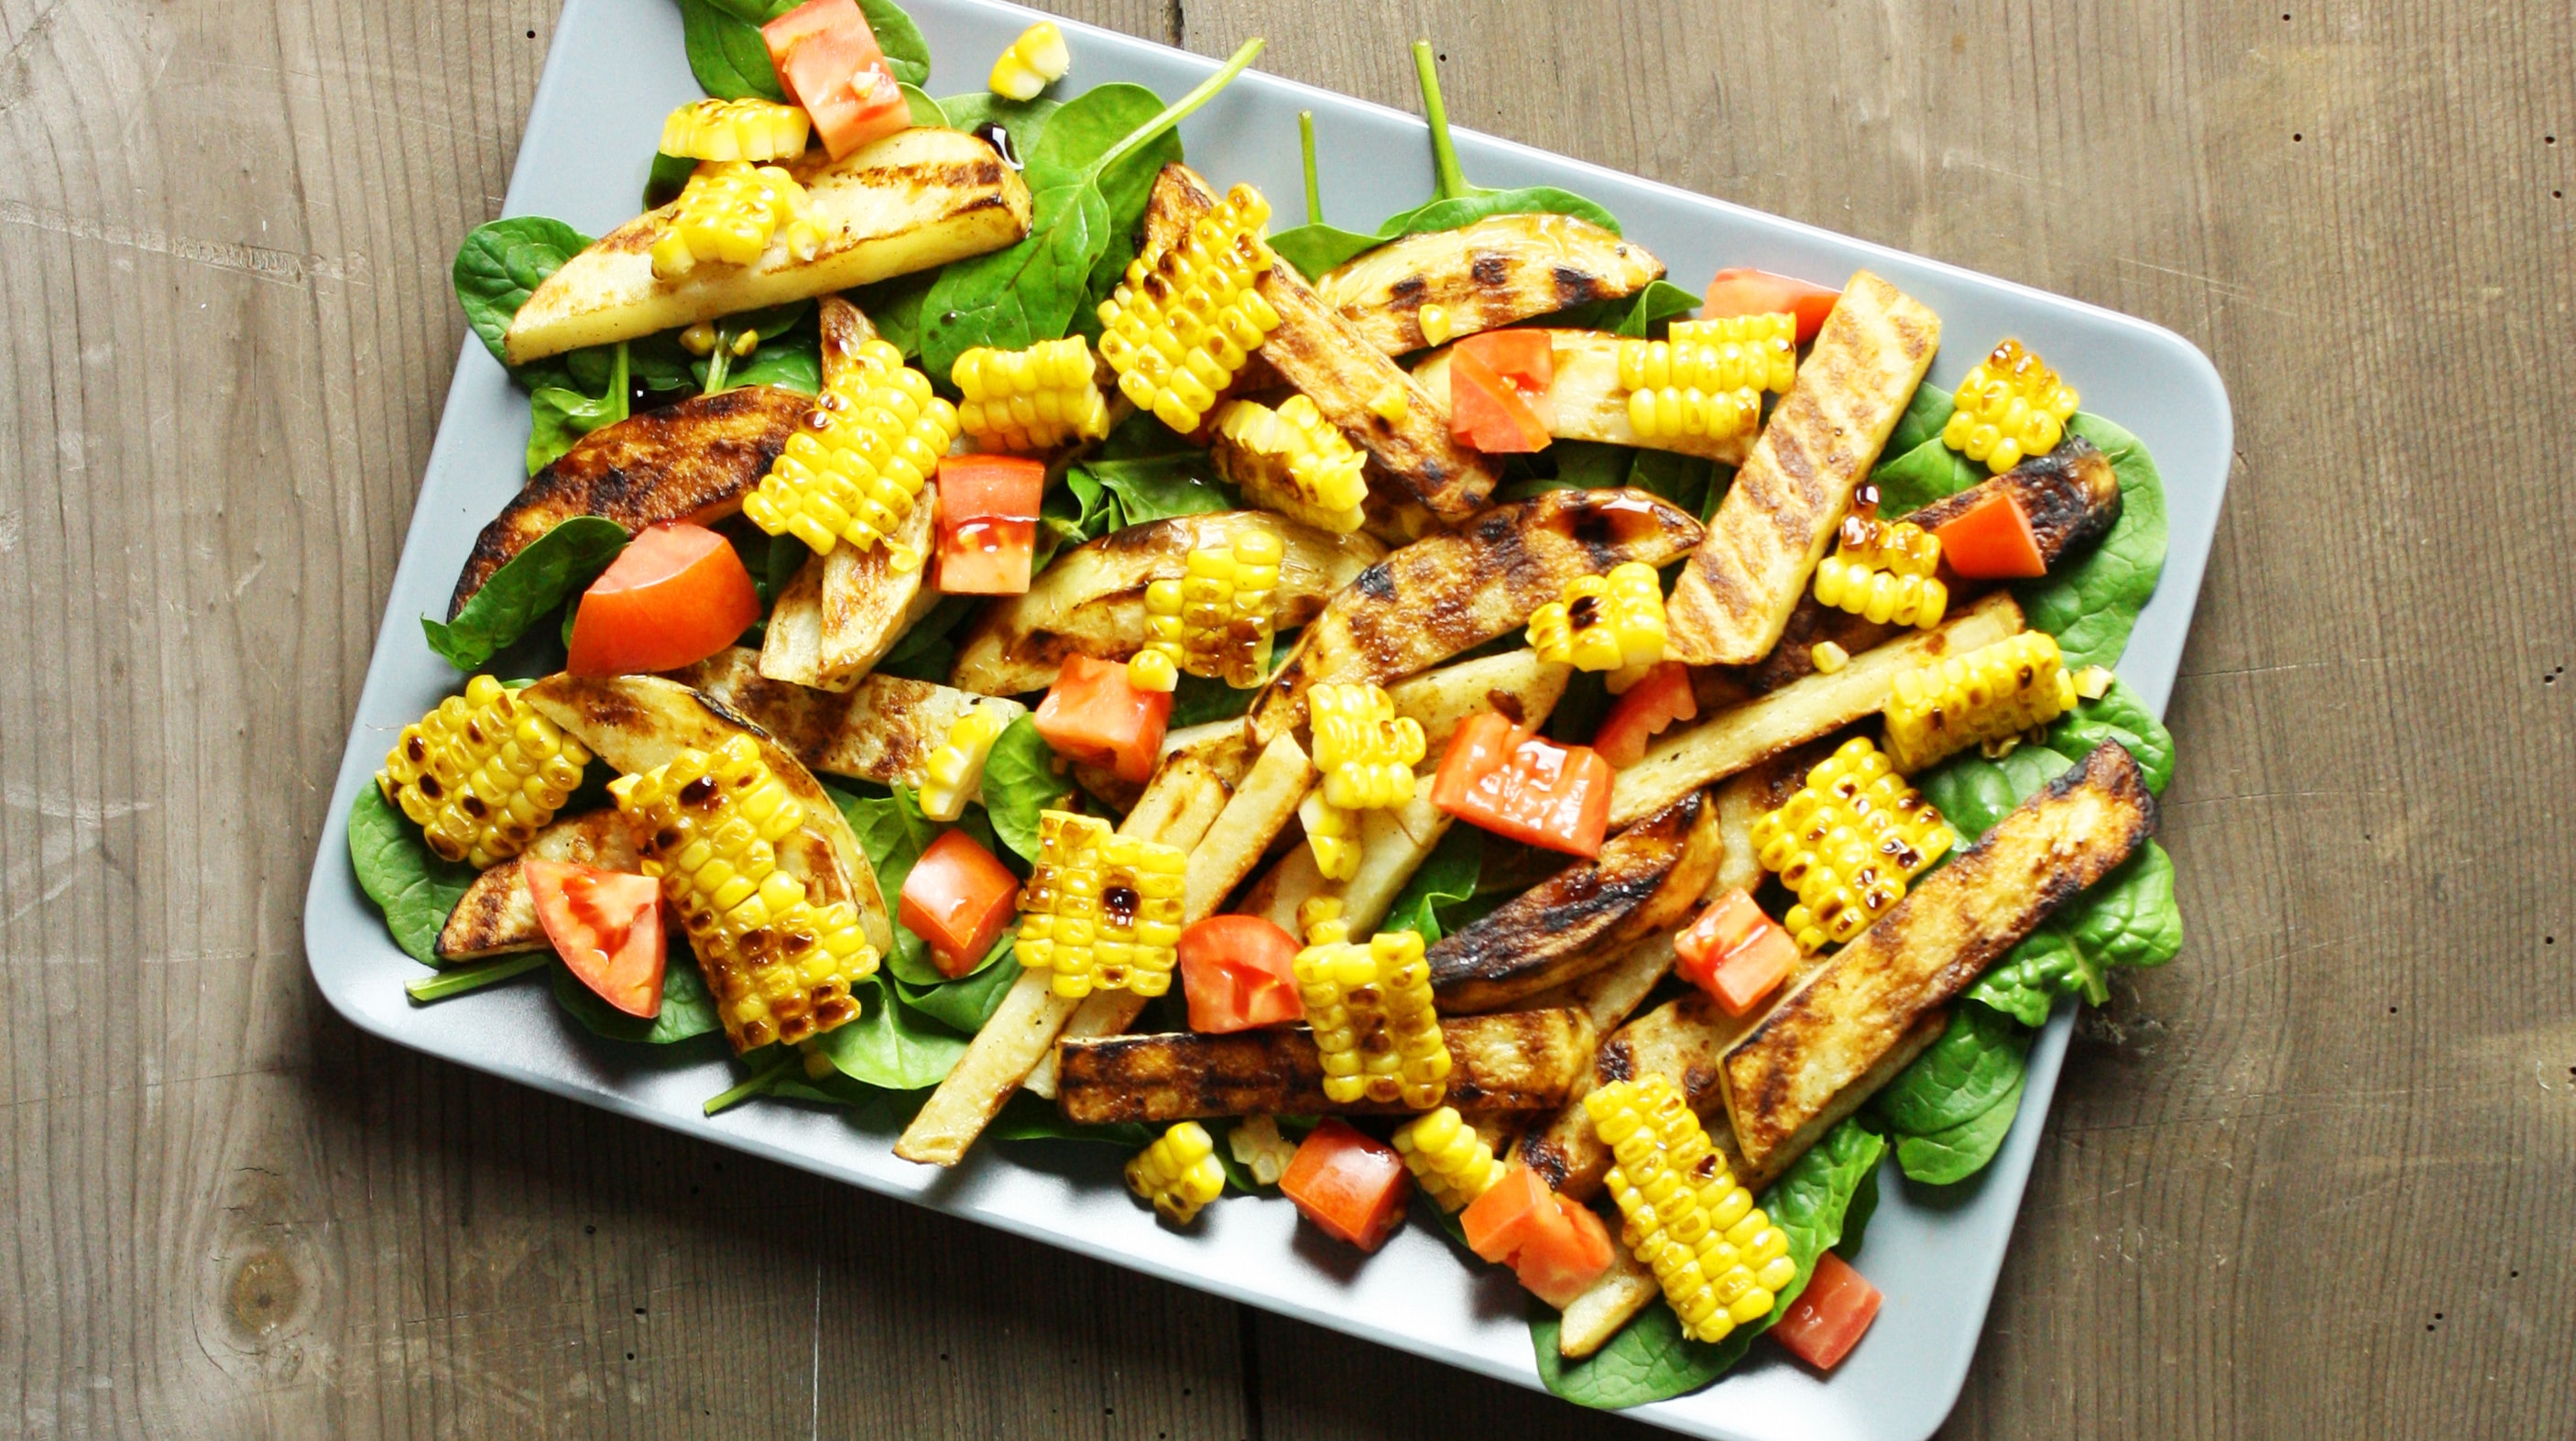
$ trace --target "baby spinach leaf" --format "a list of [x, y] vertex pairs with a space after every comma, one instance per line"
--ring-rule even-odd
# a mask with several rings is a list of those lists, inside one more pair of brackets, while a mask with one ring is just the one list
[[1270, 237], [1268, 241], [1273, 253], [1286, 260], [1304, 277], [1315, 278], [1385, 243], [1386, 237], [1349, 231], [1321, 223], [1311, 223], [1283, 231]]
[[1939, 437], [1955, 408], [1952, 392], [1927, 381], [1919, 385], [1881, 453], [1887, 457], [1903, 456], [1925, 441]]
[[495, 359], [507, 364], [503, 341], [509, 323], [531, 292], [567, 260], [591, 244], [590, 239], [563, 222], [538, 215], [496, 219], [473, 229], [460, 246], [451, 270], [453, 288], [469, 323]]
[[1015, 963], [1016, 928], [1005, 933], [977, 969], [955, 980], [944, 980], [933, 986], [917, 987], [897, 978], [896, 993], [923, 1014], [968, 1035], [974, 1033], [993, 1015], [1024, 968]]
[[898, 1091], [914, 1091], [943, 1081], [967, 1048], [967, 1039], [917, 1012], [900, 998], [882, 971], [852, 986], [852, 995], [862, 1006], [860, 1017], [821, 1035], [815, 1045], [845, 1077]]
[[1618, 219], [1598, 203], [1557, 187], [1538, 186], [1496, 190], [1469, 187], [1470, 193], [1439, 199], [1389, 219], [1380, 226], [1381, 238], [1456, 230], [1493, 216], [1528, 213], [1558, 213], [1584, 219], [1615, 234], [1622, 233]]
[[1426, 946], [1438, 942], [1444, 934], [1438, 915], [1439, 907], [1461, 904], [1474, 898], [1483, 864], [1482, 831], [1470, 826], [1452, 825], [1432, 854], [1419, 867], [1392, 904], [1381, 929], [1387, 931], [1413, 930], [1420, 933]]
[[1043, 809], [1062, 808], [1075, 789], [1071, 780], [1056, 769], [1056, 755], [1038, 733], [1032, 717], [1025, 715], [1015, 718], [996, 741], [985, 765], [981, 794], [997, 838], [1023, 859], [1034, 862], [1038, 852], [1038, 821]]
[[353, 871], [362, 890], [384, 914], [391, 934], [405, 952], [425, 965], [444, 966], [435, 949], [436, 938], [478, 872], [463, 863], [446, 861], [430, 851], [418, 830], [371, 781], [360, 788], [348, 817], [348, 837]]
[[559, 961], [550, 967], [552, 991], [557, 1001], [592, 1033], [614, 1040], [652, 1044], [669, 1044], [721, 1032], [721, 1019], [685, 939], [674, 936], [666, 965], [662, 1001], [658, 1014], [651, 1019], [630, 1016], [609, 1005]]
[[851, 298], [876, 327], [880, 337], [896, 347], [907, 358], [919, 357], [922, 307], [941, 270], [915, 273], [853, 291]]
[[1193, 450], [1166, 456], [1126, 460], [1096, 460], [1076, 463], [1065, 473], [1066, 488], [1080, 504], [1086, 540], [1132, 526], [1182, 516], [1220, 512], [1237, 508], [1236, 498], [1222, 484], [1205, 474], [1213, 468], [1204, 453]]
[[874, 669], [875, 673], [945, 683], [956, 650], [952, 633], [978, 605], [982, 598], [968, 595], [944, 595], [923, 618], [906, 631]]
[[646, 210], [657, 209], [677, 199], [694, 173], [699, 162], [692, 158], [656, 152], [650, 165], [641, 198], [642, 208]]
[[763, 343], [751, 358], [735, 365], [727, 377], [727, 389], [756, 385], [770, 385], [809, 395], [818, 395], [821, 383], [819, 347], [810, 337], [804, 346], [785, 340]]
[[1985, 1113], [2020, 1085], [2033, 1032], [2012, 1018], [1981, 1005], [1956, 1006], [1945, 1032], [1870, 1101], [1870, 1107], [1893, 1134], [1919, 1137], [1946, 1130]]
[[1032, 155], [1048, 120], [1064, 102], [1048, 95], [1027, 101], [1018, 101], [983, 90], [945, 98], [937, 102], [948, 127], [970, 133], [988, 125], [1000, 128], [1007, 136], [1012, 162], [1024, 165]]
[[2175, 762], [2175, 746], [2171, 734], [2128, 686], [2115, 678], [2112, 688], [2100, 700], [2080, 701], [2075, 710], [2059, 718], [2048, 731], [2050, 748], [2069, 756], [2084, 756], [2106, 740], [2118, 741], [2138, 761], [2150, 791], [2161, 795], [2171, 778]]
[[1988, 474], [1985, 468], [1948, 447], [1936, 433], [1900, 454], [1892, 446], [1884, 453], [1893, 456], [1876, 467], [1869, 479], [1880, 490], [1882, 513], [1891, 517], [1901, 516], [1981, 482]]
[[2097, 416], [2079, 411], [2066, 430], [2093, 443], [2110, 461], [2122, 491], [2122, 513], [2113, 528], [2089, 553], [2039, 579], [2015, 584], [2031, 627], [2056, 634], [2068, 667], [2116, 664], [2140, 613], [2153, 593], [2168, 549], [2168, 519], [2159, 471], [2143, 445], [2131, 432]]
[[[864, 798], [836, 788], [826, 788], [852, 828], [875, 873], [889, 916], [900, 915], [900, 890], [914, 864], [937, 836], [939, 827], [922, 815], [909, 789], [898, 784], [887, 798]], [[885, 969], [899, 981], [927, 989], [946, 980], [931, 963], [926, 942], [898, 923], [894, 927], [894, 945]]]
[[[899, 82], [916, 87], [926, 85], [931, 72], [931, 56], [925, 37], [907, 12], [893, 0], [858, 0], [859, 7], [868, 23], [893, 77]], [[797, 0], [789, 0], [776, 7], [775, 13], [785, 13]]]
[[[1240, 716], [1248, 711], [1252, 699], [1259, 694], [1259, 686], [1237, 689], [1220, 680], [1205, 678], [1184, 673], [1179, 679], [1168, 721], [1169, 728], [1177, 729]], [[1282, 637], [1274, 646], [1274, 656], [1283, 661], [1293, 643]]]
[[[734, 0], [677, 0], [682, 17], [684, 50], [694, 78], [709, 95], [721, 99], [761, 98], [782, 103], [785, 99], [759, 27], [768, 17], [765, 6], [737, 4]], [[787, 0], [780, 13], [794, 2]]]
[[2086, 986], [2085, 959], [2056, 919], [2041, 925], [2003, 959], [1990, 966], [1969, 990], [1969, 998], [1981, 1004], [1961, 1010], [1990, 1008], [2034, 1029], [2045, 1023], [2059, 996], [2078, 993]]
[[2174, 870], [2169, 854], [2151, 840], [2142, 851], [2075, 900], [1980, 977], [1968, 994], [1971, 998], [2030, 1025], [2040, 1025], [2059, 996], [2076, 995], [2097, 1006], [2108, 999], [2108, 972], [2115, 967], [2149, 968], [2169, 962], [2180, 950], [2184, 928], [2174, 893]]
[[598, 516], [575, 516], [559, 523], [497, 570], [449, 622], [421, 619], [429, 646], [459, 670], [471, 672], [589, 584], [621, 551], [628, 537], [622, 526]]
[[543, 386], [531, 392], [531, 433], [526, 454], [527, 472], [531, 476], [571, 449], [575, 442], [592, 431], [627, 418], [630, 395], [628, 346], [622, 342], [613, 347], [614, 359], [601, 393], [595, 397], [561, 387]]
[[1900, 1135], [1894, 1147], [1900, 1168], [1909, 1179], [1929, 1185], [1948, 1185], [1970, 1178], [1989, 1164], [2011, 1129], [2023, 1091], [2023, 1080], [2016, 1079], [2008, 1092], [1990, 1108], [1952, 1127], [1923, 1135]]
[[2037, 789], [2064, 772], [2073, 761], [2048, 747], [2024, 744], [1999, 761], [1989, 761], [1973, 749], [1949, 760], [1917, 779], [1917, 786], [1965, 841], [1972, 843]]
[[918, 128], [952, 128], [940, 104], [916, 85], [900, 84], [898, 88], [906, 100], [911, 124]]

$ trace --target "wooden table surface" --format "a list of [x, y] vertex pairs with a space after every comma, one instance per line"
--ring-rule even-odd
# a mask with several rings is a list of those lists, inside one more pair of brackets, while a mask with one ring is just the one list
[[[9, 1131], [0, 1148], [0, 1433], [36, 1436], [1614, 1436], [1643, 1429], [466, 1073], [359, 1035], [324, 1005], [305, 971], [299, 897], [463, 326], [446, 275], [459, 236], [496, 212], [554, 20], [548, 0], [233, 5], [204, 0], [0, 0], [0, 291], [17, 358], [0, 396], [0, 810]], [[1946, 1435], [2564, 1438], [2576, 1425], [2576, 585], [2571, 582], [2576, 16], [2566, 5], [2284, 0], [1876, 5], [1844, 0], [1353, 6], [1310, 0], [1087, 0], [1080, 17], [1214, 53], [1266, 32], [1265, 68], [1397, 106], [1414, 105], [1405, 41], [1435, 36], [1458, 122], [2132, 312], [2190, 336], [2230, 382], [2240, 458], [2170, 719], [2184, 750], [2166, 814], [2191, 940], [2082, 1023], [1972, 1380]]]

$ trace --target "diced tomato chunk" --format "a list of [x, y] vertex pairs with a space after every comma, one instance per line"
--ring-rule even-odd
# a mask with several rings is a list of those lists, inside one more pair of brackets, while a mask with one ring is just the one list
[[1730, 268], [1718, 270], [1709, 287], [1700, 312], [1705, 319], [1759, 314], [1792, 313], [1797, 317], [1797, 342], [1802, 345], [1813, 339], [1831, 313], [1840, 296], [1840, 291], [1783, 275], [1751, 268]]
[[1542, 1214], [1557, 1198], [1547, 1183], [1526, 1165], [1514, 1161], [1499, 1180], [1460, 1213], [1461, 1226], [1471, 1250], [1481, 1258], [1495, 1263], [1507, 1263], [1519, 1250]]
[[1484, 331], [1456, 342], [1453, 353], [1470, 355], [1525, 395], [1548, 392], [1554, 381], [1553, 346], [1546, 330], [1524, 328]]
[[1045, 463], [1035, 458], [999, 455], [962, 455], [943, 458], [939, 464], [938, 587], [943, 593], [995, 595], [1024, 594], [1030, 586], [1035, 533], [1045, 480]]
[[1662, 662], [1622, 694], [1602, 723], [1594, 739], [1594, 748], [1615, 769], [1625, 769], [1642, 761], [1649, 741], [1676, 721], [1694, 718], [1699, 713], [1688, 669], [1680, 662]]
[[1480, 828], [1534, 845], [1587, 857], [1598, 854], [1605, 834], [1612, 782], [1611, 766], [1591, 748], [1562, 746], [1540, 738], [1523, 736], [1499, 713], [1488, 712], [1468, 720], [1454, 736], [1433, 784], [1432, 801], [1441, 809]]
[[1020, 887], [1016, 875], [963, 830], [951, 829], [940, 834], [915, 862], [899, 892], [899, 923], [929, 944], [936, 969], [952, 979], [970, 973], [991, 949], [1013, 913]]
[[2047, 574], [2047, 564], [2030, 521], [2017, 497], [1999, 488], [1965, 512], [1936, 528], [1932, 534], [1941, 542], [1943, 563], [1961, 578], [1982, 579], [2036, 578]]
[[1551, 440], [1547, 428], [1517, 387], [1499, 376], [1472, 353], [1453, 350], [1450, 360], [1451, 428], [1456, 439], [1487, 454], [1534, 453], [1545, 448]]
[[1876, 1288], [1837, 1255], [1829, 1251], [1820, 1256], [1806, 1288], [1773, 1325], [1770, 1334], [1801, 1359], [1820, 1370], [1831, 1370], [1844, 1358], [1872, 1324], [1884, 1298]]
[[1562, 1196], [1554, 1196], [1553, 1217], [1544, 1213], [1511, 1262], [1522, 1285], [1555, 1309], [1563, 1310], [1612, 1267], [1612, 1238], [1599, 1214]]
[[1293, 978], [1293, 961], [1299, 950], [1298, 941], [1285, 930], [1261, 916], [1221, 915], [1200, 920], [1183, 931], [1178, 942], [1178, 961], [1192, 1030], [1214, 1033], [1232, 1032], [1303, 1019], [1302, 1005]]
[[1732, 889], [1705, 908], [1695, 922], [1676, 938], [1676, 972], [1711, 995], [1730, 1016], [1742, 1016], [1797, 971], [1800, 958], [1796, 943], [1782, 927], [1765, 915], [1742, 888]]
[[1301, 1143], [1281, 1178], [1280, 1187], [1310, 1222], [1337, 1238], [1373, 1253], [1399, 1221], [1410, 1193], [1410, 1179], [1400, 1155], [1392, 1148], [1370, 1138], [1338, 1119], [1326, 1119]]
[[566, 670], [577, 676], [600, 676], [673, 670], [690, 665], [730, 646], [760, 614], [760, 601], [747, 570], [729, 542], [711, 530], [684, 522], [651, 526], [634, 537], [578, 601]]
[[1129, 683], [1127, 665], [1078, 655], [1069, 657], [1035, 714], [1034, 726], [1055, 752], [1072, 760], [1113, 768], [1121, 778], [1139, 784], [1151, 778], [1167, 727], [1173, 693], [1141, 690]]
[[810, 0], [762, 27], [763, 38], [783, 91], [811, 115], [814, 132], [836, 160], [872, 141], [909, 127], [909, 107], [891, 74], [876, 38], [854, 0]]
[[658, 882], [644, 876], [526, 855], [519, 863], [545, 935], [575, 977], [619, 1012], [640, 1018], [656, 1017], [660, 1009], [667, 958], [661, 922], [661, 897]]

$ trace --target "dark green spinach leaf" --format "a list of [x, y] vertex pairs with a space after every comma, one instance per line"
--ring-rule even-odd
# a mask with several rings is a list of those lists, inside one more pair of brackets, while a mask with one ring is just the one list
[[[1065, 1120], [1056, 1107], [1035, 1096], [1024, 1092], [1014, 1096], [984, 1133], [996, 1140], [1011, 1142], [1055, 1140], [1102, 1143], [1129, 1150], [1141, 1149], [1155, 1138], [1148, 1128], [1136, 1122], [1086, 1126]], [[1225, 1158], [1224, 1148], [1220, 1143], [1217, 1154]]]
[[622, 342], [613, 347], [615, 357], [601, 394], [595, 397], [560, 387], [542, 386], [531, 392], [531, 434], [526, 453], [527, 472], [531, 476], [571, 449], [575, 442], [592, 431], [627, 418], [630, 398], [628, 346]]
[[2007, 1094], [1988, 1109], [1945, 1130], [1919, 1135], [1900, 1135], [1894, 1144], [1899, 1167], [1909, 1179], [1928, 1185], [1949, 1185], [1968, 1179], [1984, 1169], [1999, 1150], [2017, 1116], [2024, 1081], [2017, 1077]]
[[[684, 50], [694, 78], [709, 95], [721, 99], [759, 98], [783, 103], [785, 98], [759, 27], [770, 17], [766, 6], [737, 4], [734, 0], [677, 0], [682, 17]], [[795, 0], [780, 0], [779, 13], [792, 6]]]
[[[830, 786], [828, 791], [850, 825], [876, 876], [889, 916], [900, 915], [900, 889], [913, 866], [939, 833], [939, 826], [922, 815], [910, 790], [898, 783], [889, 797], [867, 799]], [[927, 989], [946, 980], [931, 963], [927, 943], [899, 924], [894, 925], [894, 946], [885, 963], [887, 972], [901, 982]]]
[[451, 622], [421, 618], [428, 645], [460, 671], [472, 672], [591, 582], [621, 551], [628, 537], [622, 526], [598, 516], [578, 516], [562, 521], [503, 565], [469, 599]]
[[1472, 826], [1452, 825], [1426, 861], [1418, 868], [1393, 903], [1380, 929], [1386, 931], [1414, 930], [1420, 934], [1426, 946], [1438, 942], [1445, 934], [1438, 914], [1442, 907], [1464, 904], [1475, 897], [1483, 863], [1483, 832]]
[[1896, 1135], [1927, 1135], [1948, 1130], [1987, 1112], [2020, 1086], [2033, 1033], [2012, 1018], [1979, 1004], [1954, 1007], [1946, 1032], [1870, 1100], [1870, 1108]]
[[996, 741], [987, 761], [982, 781], [983, 801], [998, 839], [1023, 859], [1034, 863], [1038, 852], [1038, 821], [1043, 809], [1062, 808], [1075, 792], [1071, 779], [1057, 770], [1055, 754], [1036, 730], [1032, 717], [1025, 715], [1015, 718]]
[[362, 890], [381, 911], [398, 946], [424, 965], [445, 966], [435, 949], [438, 934], [478, 872], [463, 863], [446, 861], [430, 852], [418, 829], [370, 782], [361, 787], [351, 807], [347, 829], [353, 872]]
[[609, 1039], [648, 1044], [669, 1044], [721, 1032], [721, 1019], [685, 938], [673, 937], [667, 958], [661, 1008], [655, 1017], [648, 1019], [628, 1015], [609, 1005], [559, 961], [550, 967], [552, 992], [559, 1003], [590, 1031]]
[[642, 208], [646, 210], [657, 209], [677, 199], [694, 173], [699, 162], [692, 158], [656, 152], [650, 165], [641, 198]]
[[[894, 0], [858, 0], [859, 7], [868, 23], [893, 77], [900, 83], [917, 87], [926, 86], [931, 73], [931, 56], [926, 39], [908, 13]], [[779, 14], [792, 7], [796, 0], [788, 0], [778, 9]]]
[[518, 216], [489, 221], [470, 232], [458, 250], [451, 272], [454, 290], [469, 324], [496, 360], [508, 364], [502, 340], [513, 317], [532, 291], [567, 260], [591, 244], [590, 239], [563, 222], [540, 216]]
[[943, 1081], [967, 1048], [967, 1038], [927, 1018], [901, 999], [883, 971], [852, 986], [852, 994], [862, 1006], [860, 1017], [822, 1035], [815, 1045], [844, 1076], [871, 1085], [897, 1091], [915, 1091]]
[[2104, 741], [2118, 741], [2137, 760], [2150, 791], [2161, 795], [2171, 780], [2176, 754], [2172, 735], [2131, 689], [2115, 678], [2112, 688], [2099, 700], [2084, 701], [2053, 724], [2048, 734], [2050, 748], [2071, 757], [2085, 756]]
[[2174, 893], [2174, 870], [2169, 854], [2151, 840], [2143, 850], [2065, 908], [1981, 976], [1968, 993], [1971, 998], [2033, 1026], [2043, 1023], [2058, 997], [2074, 995], [2098, 1006], [2108, 999], [2108, 973], [2115, 968], [2150, 968], [2167, 963], [2180, 951], [2184, 929]]

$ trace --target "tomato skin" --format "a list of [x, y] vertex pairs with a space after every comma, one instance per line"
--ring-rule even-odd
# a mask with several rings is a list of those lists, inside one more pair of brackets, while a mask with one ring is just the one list
[[1720, 269], [1711, 281], [1700, 313], [1703, 319], [1788, 312], [1797, 316], [1796, 342], [1803, 345], [1815, 338], [1840, 298], [1840, 291], [1779, 274], [1751, 268]]
[[1477, 827], [1529, 844], [1589, 858], [1598, 854], [1605, 836], [1612, 783], [1612, 767], [1594, 750], [1521, 735], [1498, 713], [1488, 712], [1468, 720], [1453, 738], [1432, 788], [1434, 806]]
[[1736, 887], [1714, 901], [1675, 939], [1677, 974], [1708, 993], [1729, 1016], [1744, 1016], [1799, 969], [1800, 957], [1795, 941], [1760, 909], [1743, 889]]
[[1471, 1250], [1485, 1261], [1505, 1263], [1518, 1253], [1545, 1210], [1554, 1207], [1556, 1195], [1527, 1165], [1516, 1162], [1508, 1166], [1502, 1178], [1459, 1213], [1461, 1225]]
[[788, 99], [808, 110], [816, 136], [835, 160], [863, 145], [909, 127], [909, 111], [865, 16], [852, 0], [810, 0], [761, 27], [773, 68]]
[[1536, 453], [1550, 444], [1549, 431], [1516, 386], [1497, 375], [1472, 353], [1453, 349], [1449, 364], [1452, 435], [1468, 446], [1488, 454]]
[[1599, 1214], [1562, 1196], [1555, 1196], [1552, 1213], [1539, 1212], [1539, 1222], [1513, 1259], [1513, 1269], [1522, 1285], [1549, 1305], [1562, 1311], [1612, 1267], [1613, 1255], [1611, 1236]]
[[1437, 807], [1455, 814], [1475, 779], [1508, 762], [1523, 735], [1513, 722], [1498, 712], [1488, 711], [1472, 716], [1455, 731], [1434, 780], [1431, 797]]
[[971, 972], [990, 950], [1013, 914], [1020, 888], [1017, 876], [963, 830], [949, 829], [938, 836], [916, 861], [899, 892], [899, 923], [929, 944], [936, 969], [953, 979]]
[[1178, 964], [1187, 1001], [1190, 1029], [1211, 1033], [1233, 1032], [1303, 1019], [1302, 1004], [1295, 987], [1292, 966], [1300, 945], [1287, 931], [1264, 918], [1244, 915], [1221, 915], [1203, 919], [1184, 930], [1178, 942]]
[[527, 855], [519, 863], [549, 941], [575, 977], [619, 1012], [647, 1020], [659, 1015], [667, 958], [663, 937], [660, 888], [652, 878]]
[[1045, 463], [1034, 458], [996, 455], [967, 455], [942, 458], [939, 469], [938, 586], [945, 594], [1022, 595], [1030, 588], [1035, 533], [1045, 480]]
[[1151, 778], [1167, 727], [1173, 693], [1140, 690], [1129, 682], [1126, 665], [1078, 655], [1069, 657], [1034, 716], [1035, 727], [1053, 750], [1069, 759], [1113, 768], [1122, 779], [1141, 783]]
[[1943, 562], [1956, 576], [1972, 579], [2014, 579], [2043, 577], [2047, 572], [2047, 563], [2027, 515], [2016, 495], [1999, 488], [1985, 499], [1932, 532], [1941, 541]]
[[1368, 1137], [1339, 1119], [1326, 1119], [1302, 1142], [1281, 1178], [1280, 1186], [1309, 1222], [1333, 1236], [1369, 1253], [1377, 1249], [1400, 1221], [1411, 1189], [1410, 1178], [1397, 1151]]
[[711, 530], [683, 522], [657, 524], [636, 535], [584, 594], [578, 604], [566, 669], [576, 676], [605, 676], [673, 670], [696, 663], [730, 646], [759, 615], [760, 601], [748, 572], [729, 542]]
[[1458, 341], [1453, 353], [1471, 355], [1486, 368], [1524, 394], [1547, 392], [1554, 382], [1553, 345], [1545, 331], [1536, 329], [1506, 329], [1481, 332]]
[[1870, 1327], [1883, 1301], [1882, 1293], [1837, 1255], [1829, 1250], [1820, 1256], [1807, 1286], [1769, 1331], [1793, 1354], [1820, 1370], [1831, 1370], [1848, 1354]]
[[1697, 717], [1698, 708], [1687, 667], [1679, 662], [1662, 662], [1620, 696], [1599, 728], [1592, 746], [1614, 769], [1625, 769], [1641, 761], [1651, 738], [1678, 721]]

